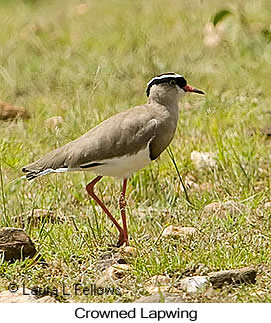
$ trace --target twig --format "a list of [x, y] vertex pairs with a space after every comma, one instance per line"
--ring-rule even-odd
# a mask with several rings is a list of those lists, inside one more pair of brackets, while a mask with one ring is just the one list
[[196, 207], [192, 201], [190, 200], [186, 187], [179, 170], [177, 164], [175, 160], [174, 155], [170, 147], [170, 145], [167, 149], [167, 152], [170, 158], [173, 163], [177, 173], [182, 186], [184, 191], [186, 200], [190, 206], [196, 209]]

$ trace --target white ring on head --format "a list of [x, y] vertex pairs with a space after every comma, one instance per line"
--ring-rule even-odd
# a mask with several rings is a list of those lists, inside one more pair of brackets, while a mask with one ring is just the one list
[[178, 74], [164, 74], [160, 76], [157, 76], [151, 79], [147, 84], [148, 87], [154, 80], [160, 80], [166, 78], [171, 78], [175, 79], [176, 78], [183, 77], [182, 75]]

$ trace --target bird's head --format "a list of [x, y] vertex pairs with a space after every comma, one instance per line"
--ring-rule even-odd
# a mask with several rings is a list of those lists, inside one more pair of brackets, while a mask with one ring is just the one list
[[147, 83], [147, 87], [146, 92], [150, 100], [154, 100], [163, 103], [167, 102], [176, 101], [187, 92], [191, 92], [200, 94], [204, 94], [204, 92], [193, 87], [187, 84], [186, 79], [182, 75], [172, 72], [168, 72], [170, 73], [165, 73], [154, 77]]

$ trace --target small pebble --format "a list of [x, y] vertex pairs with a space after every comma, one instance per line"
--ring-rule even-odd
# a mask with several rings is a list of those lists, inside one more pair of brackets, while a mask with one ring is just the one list
[[180, 288], [189, 293], [195, 293], [199, 291], [199, 289], [200, 289], [208, 285], [209, 281], [208, 277], [206, 276], [195, 276], [191, 277], [187, 277], [181, 280], [180, 283]]
[[48, 128], [55, 129], [53, 128], [58, 128], [64, 123], [64, 119], [60, 116], [55, 116], [50, 118], [49, 118], [45, 120], [45, 126]]
[[6, 102], [4, 102], [0, 101], [0, 120], [9, 120], [23, 118], [28, 118], [29, 116], [25, 108], [20, 106], [15, 106]]
[[203, 152], [193, 151], [191, 154], [190, 158], [194, 165], [198, 170], [206, 168], [215, 168], [217, 165], [217, 163], [215, 159], [214, 159], [216, 156], [217, 155], [211, 152]]
[[104, 271], [103, 275], [96, 283], [97, 286], [99, 286], [103, 287], [108, 281], [111, 282], [117, 281], [123, 278], [131, 271], [132, 267], [128, 264], [117, 264], [109, 267]]
[[170, 284], [171, 280], [168, 276], [162, 275], [156, 275], [152, 277], [145, 283], [145, 285], [144, 286], [146, 290], [147, 291], [151, 294], [154, 294], [163, 291], [167, 291], [171, 287]]
[[162, 237], [167, 238], [183, 238], [188, 237], [193, 235], [197, 232], [196, 228], [192, 227], [184, 227], [173, 225], [171, 225], [164, 229], [164, 230], [162, 234]]

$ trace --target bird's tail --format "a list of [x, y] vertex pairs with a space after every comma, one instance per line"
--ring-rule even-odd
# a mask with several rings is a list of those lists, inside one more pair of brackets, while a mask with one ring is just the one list
[[21, 177], [24, 178], [30, 181], [33, 180], [38, 177], [46, 175], [52, 173], [59, 173], [66, 172], [68, 171], [68, 167], [64, 167], [56, 169], [51, 169], [51, 168], [39, 171], [40, 170], [30, 170], [25, 167], [21, 170], [27, 174]]
[[64, 172], [68, 171], [68, 167], [65, 163], [66, 159], [66, 153], [65, 146], [64, 146], [57, 149], [46, 154], [45, 156], [38, 160], [22, 168], [22, 172], [26, 173], [25, 174], [25, 178], [30, 181], [33, 180], [38, 177], [57, 172], [58, 173], [60, 172]]
[[22, 171], [27, 174], [21, 177], [24, 178], [30, 181], [33, 180], [38, 177], [41, 176], [42, 170], [41, 172], [37, 170], [31, 170], [25, 167], [21, 169], [23, 170]]

